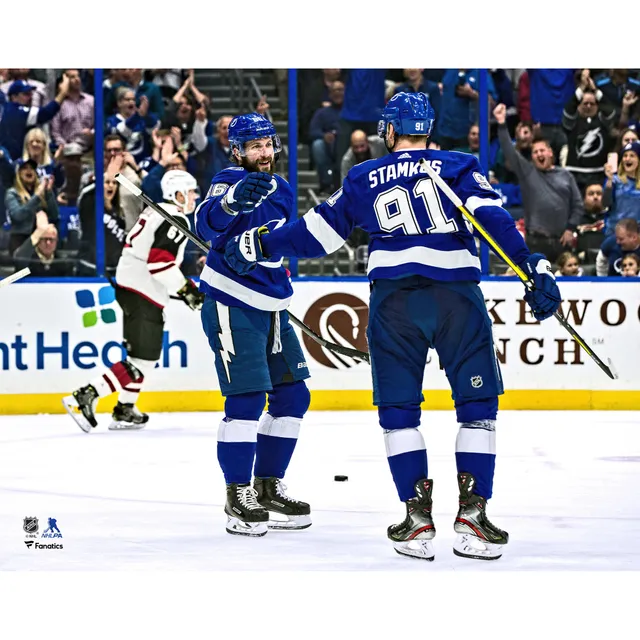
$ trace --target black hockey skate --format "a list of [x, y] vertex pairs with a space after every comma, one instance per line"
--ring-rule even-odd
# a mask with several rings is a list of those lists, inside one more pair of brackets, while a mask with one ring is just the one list
[[63, 405], [68, 413], [82, 430], [88, 433], [97, 426], [97, 421], [95, 417], [95, 412], [99, 396], [95, 388], [91, 385], [87, 385], [76, 390], [69, 396], [64, 397], [62, 400]]
[[406, 519], [402, 522], [388, 527], [387, 534], [393, 545], [396, 552], [402, 555], [433, 561], [435, 554], [432, 541], [436, 532], [432, 517], [432, 496], [433, 481], [429, 479], [421, 479], [415, 485], [416, 497], [410, 499], [405, 502], [407, 511]]
[[259, 504], [256, 499], [257, 492], [248, 484], [240, 484], [232, 483], [227, 485], [227, 497], [224, 510], [228, 517], [226, 529], [229, 534], [259, 537], [267, 533], [267, 524], [269, 517], [268, 511]]
[[138, 430], [144, 428], [149, 419], [148, 415], [139, 411], [134, 404], [124, 404], [118, 401], [112, 413], [112, 421], [109, 426], [109, 430]]
[[459, 503], [459, 510], [454, 525], [454, 530], [459, 534], [453, 546], [454, 554], [463, 557], [475, 559], [492, 560], [500, 558], [502, 554], [502, 547], [508, 543], [509, 537], [508, 533], [498, 528], [489, 521], [486, 515], [486, 499], [474, 493], [475, 479], [470, 473], [458, 473], [458, 482], [460, 494]]
[[[260, 505], [269, 511], [268, 529], [299, 530], [311, 527], [310, 504], [293, 499], [286, 495], [286, 488], [281, 479], [274, 477], [254, 479], [254, 488], [257, 493], [257, 500]], [[284, 519], [274, 518], [274, 514], [284, 516]]]

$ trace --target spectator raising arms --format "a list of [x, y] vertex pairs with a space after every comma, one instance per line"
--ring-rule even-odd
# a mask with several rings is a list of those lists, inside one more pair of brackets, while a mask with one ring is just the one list
[[72, 261], [57, 258], [56, 253], [58, 238], [56, 226], [48, 222], [47, 215], [41, 211], [36, 214], [36, 227], [33, 232], [16, 251], [14, 257], [16, 271], [28, 267], [33, 277], [66, 277], [74, 275], [74, 266]]
[[632, 142], [623, 147], [620, 162], [617, 168], [612, 167], [607, 163], [604, 168], [607, 179], [605, 183], [605, 199], [610, 197], [611, 205], [605, 228], [605, 238], [613, 235], [617, 222], [623, 218], [631, 218], [640, 222], [640, 142]]
[[554, 165], [554, 158], [550, 143], [544, 139], [535, 139], [532, 145], [531, 161], [527, 161], [513, 146], [506, 126], [506, 107], [500, 103], [493, 112], [498, 124], [498, 135], [501, 149], [510, 168], [517, 174], [522, 194], [527, 247], [532, 251], [544, 253], [549, 261], [553, 261], [574, 242], [574, 233], [584, 214], [581, 196], [574, 178], [569, 171]]
[[49, 150], [49, 141], [43, 129], [36, 127], [29, 130], [25, 137], [23, 146], [22, 159], [26, 160], [30, 159], [36, 162], [38, 177], [41, 179], [54, 174], [55, 164], [51, 157]]
[[57, 224], [59, 217], [58, 207], [53, 192], [53, 177], [49, 176], [41, 180], [37, 176], [37, 164], [31, 159], [24, 161], [18, 159], [14, 186], [7, 191], [5, 201], [7, 217], [11, 224], [9, 250], [11, 254], [29, 237], [35, 228], [37, 212], [43, 211], [47, 217], [48, 222]]
[[49, 122], [60, 110], [60, 106], [64, 100], [69, 90], [69, 78], [64, 75], [59, 87], [58, 93], [53, 101], [40, 108], [32, 106], [33, 92], [35, 87], [22, 80], [18, 80], [12, 83], [8, 90], [9, 102], [5, 104], [0, 122], [0, 144], [7, 149], [13, 160], [20, 157], [25, 136], [29, 128]]
[[565, 106], [562, 121], [568, 140], [566, 167], [572, 174], [582, 192], [591, 180], [604, 181], [603, 166], [614, 141], [610, 132], [614, 123], [615, 113], [614, 105], [605, 100], [601, 91], [597, 89], [588, 69], [582, 69], [579, 85]]
[[143, 95], [140, 99], [140, 106], [136, 108], [136, 100], [134, 91], [126, 87], [119, 87], [116, 92], [117, 113], [109, 117], [106, 124], [106, 133], [120, 135], [126, 142], [126, 149], [133, 157], [137, 163], [151, 154], [151, 131], [159, 125], [158, 118], [149, 111], [149, 100]]

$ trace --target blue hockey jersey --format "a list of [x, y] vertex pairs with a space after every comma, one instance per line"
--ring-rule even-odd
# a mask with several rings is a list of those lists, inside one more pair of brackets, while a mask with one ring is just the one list
[[483, 174], [476, 158], [465, 153], [419, 149], [398, 151], [381, 158], [364, 162], [351, 169], [340, 189], [323, 203], [311, 210], [301, 219], [263, 236], [261, 240], [264, 251], [274, 259], [281, 256], [316, 257], [338, 250], [356, 225], [370, 234], [367, 275], [371, 281], [381, 278], [390, 279], [419, 275], [441, 281], [480, 281], [480, 264], [471, 225], [428, 176], [419, 161], [422, 157], [451, 187], [470, 211], [516, 263], [521, 263], [530, 253], [515, 226], [513, 218], [502, 207], [502, 202]]
[[252, 308], [270, 311], [284, 310], [288, 307], [293, 293], [288, 271], [283, 267], [281, 258], [260, 262], [252, 272], [245, 276], [240, 276], [229, 268], [224, 258], [225, 247], [228, 240], [250, 228], [266, 225], [272, 230], [284, 224], [297, 209], [293, 192], [288, 182], [278, 175], [273, 176], [277, 183], [277, 189], [250, 214], [230, 215], [223, 210], [221, 201], [228, 188], [243, 179], [248, 174], [242, 167], [229, 167], [215, 175], [205, 199], [196, 211], [196, 233], [206, 241], [211, 241], [211, 249], [208, 253], [205, 266], [200, 276], [200, 290], [225, 305]]

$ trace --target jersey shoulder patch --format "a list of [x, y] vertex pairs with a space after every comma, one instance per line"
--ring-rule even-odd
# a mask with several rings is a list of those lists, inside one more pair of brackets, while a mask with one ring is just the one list
[[205, 197], [217, 197], [222, 195], [229, 189], [229, 185], [224, 183], [217, 183], [211, 185]]
[[481, 188], [487, 190], [494, 190], [490, 184], [484, 175], [479, 172], [473, 172], [472, 176]]

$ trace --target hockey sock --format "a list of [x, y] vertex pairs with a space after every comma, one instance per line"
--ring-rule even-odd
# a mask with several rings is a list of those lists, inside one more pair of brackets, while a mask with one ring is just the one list
[[428, 463], [425, 443], [422, 435], [418, 428], [408, 428], [404, 429], [384, 430], [385, 444], [389, 466], [400, 499], [403, 503], [415, 496], [415, 485], [418, 480], [428, 477]]
[[143, 384], [148, 378], [148, 376], [153, 370], [156, 364], [156, 361], [145, 360], [129, 357], [128, 362], [132, 364], [139, 373], [140, 377], [133, 381], [123, 386], [118, 398], [121, 403], [126, 404], [135, 404], [137, 400]]
[[258, 422], [251, 420], [233, 419], [225, 417], [219, 425], [218, 434], [217, 456], [227, 484], [233, 483], [244, 484], [250, 484], [256, 450], [257, 430]]
[[127, 387], [131, 388], [132, 384], [138, 389], [143, 377], [141, 372], [127, 360], [116, 363], [106, 370], [99, 376], [89, 382], [96, 390], [100, 398], [108, 395]]
[[456, 441], [456, 461], [458, 473], [465, 472], [470, 474], [476, 479], [475, 493], [487, 499], [491, 498], [495, 468], [496, 446], [495, 420], [476, 420], [478, 421], [460, 423], [460, 427]]
[[256, 455], [254, 475], [261, 478], [272, 477], [283, 478], [290, 461], [296, 445], [301, 423], [301, 418], [291, 417], [274, 417], [266, 412], [261, 418], [258, 425]]

